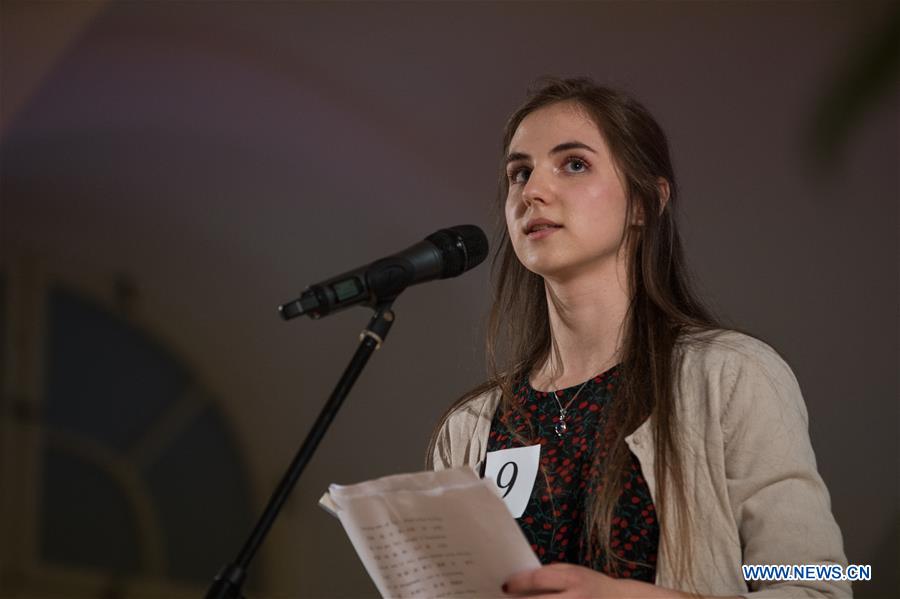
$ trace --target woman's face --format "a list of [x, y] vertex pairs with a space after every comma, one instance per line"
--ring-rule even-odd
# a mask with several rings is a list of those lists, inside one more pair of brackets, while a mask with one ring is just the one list
[[[531, 113], [521, 122], [511, 140], [506, 171], [509, 188], [505, 208], [508, 231], [516, 255], [526, 268], [546, 278], [562, 282], [587, 274], [608, 275], [615, 272], [625, 254], [616, 256], [623, 242], [627, 205], [626, 194], [606, 142], [594, 122], [574, 102], [559, 102], [539, 109]], [[540, 227], [541, 223], [554, 225], [548, 229]]]

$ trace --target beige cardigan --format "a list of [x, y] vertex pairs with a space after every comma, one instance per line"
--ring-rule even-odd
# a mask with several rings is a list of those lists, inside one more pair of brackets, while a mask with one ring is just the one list
[[[752, 337], [728, 330], [692, 336], [693, 343], [679, 343], [680, 377], [676, 394], [676, 408], [685, 460], [686, 491], [694, 514], [690, 536], [694, 558], [690, 566], [695, 583], [694, 591], [704, 595], [741, 595], [755, 599], [774, 597], [852, 597], [849, 582], [744, 582], [741, 564], [847, 564], [840, 531], [831, 513], [829, 494], [817, 468], [808, 433], [808, 417], [799, 386], [790, 368], [771, 347]], [[484, 459], [491, 421], [500, 397], [495, 389], [474, 398], [450, 413], [439, 431], [433, 456], [435, 469], [467, 465], [477, 468]], [[654, 474], [654, 440], [649, 418], [625, 440], [638, 459], [655, 502], [657, 490]], [[656, 585], [677, 589], [670, 556], [679, 549], [661, 542], [657, 562]], [[660, 526], [673, 538], [666, 516], [660, 513]]]

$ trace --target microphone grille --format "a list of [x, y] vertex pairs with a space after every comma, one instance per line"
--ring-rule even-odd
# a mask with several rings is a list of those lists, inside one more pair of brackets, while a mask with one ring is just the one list
[[437, 246], [442, 255], [443, 263], [441, 278], [445, 278], [457, 276], [481, 263], [487, 257], [489, 250], [488, 240], [482, 229], [474, 225], [460, 225], [443, 229], [425, 238]]

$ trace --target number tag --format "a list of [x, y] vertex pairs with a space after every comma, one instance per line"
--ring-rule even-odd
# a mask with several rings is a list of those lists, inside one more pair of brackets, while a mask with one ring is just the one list
[[521, 517], [529, 501], [536, 477], [539, 463], [541, 444], [531, 446], [506, 449], [486, 453], [485, 479], [490, 481], [495, 491], [504, 501], [511, 514], [516, 518]]

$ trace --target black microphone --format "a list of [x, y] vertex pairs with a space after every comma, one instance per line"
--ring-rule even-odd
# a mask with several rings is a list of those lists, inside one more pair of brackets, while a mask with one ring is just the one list
[[398, 253], [308, 287], [299, 298], [279, 307], [282, 318], [286, 320], [305, 314], [313, 318], [318, 318], [339, 310], [358, 304], [374, 307], [378, 302], [394, 299], [408, 286], [436, 279], [443, 279], [457, 276], [481, 263], [488, 254], [488, 241], [483, 231], [475, 225], [460, 225], [437, 231], [421, 241]]

